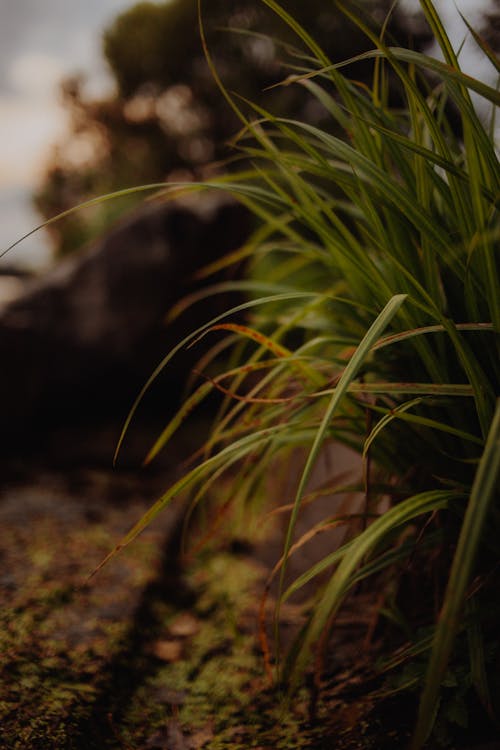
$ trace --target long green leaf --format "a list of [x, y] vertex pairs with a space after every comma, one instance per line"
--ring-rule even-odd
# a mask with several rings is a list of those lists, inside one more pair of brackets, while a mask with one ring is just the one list
[[447, 585], [444, 601], [437, 626], [423, 693], [420, 704], [417, 724], [412, 743], [412, 750], [419, 750], [427, 739], [432, 729], [441, 684], [447, 668], [465, 599], [467, 588], [470, 584], [475, 562], [492, 502], [499, 492], [498, 481], [500, 474], [500, 399], [499, 399], [474, 481]]
[[286, 562], [292, 544], [295, 527], [300, 508], [300, 504], [332, 419], [349, 386], [357, 375], [372, 347], [387, 327], [406, 299], [406, 295], [394, 295], [380, 313], [363, 338], [345, 369], [334, 391], [312, 445], [298, 485], [293, 508], [288, 526], [284, 547], [284, 561], [280, 576], [280, 591], [283, 591], [286, 569]]

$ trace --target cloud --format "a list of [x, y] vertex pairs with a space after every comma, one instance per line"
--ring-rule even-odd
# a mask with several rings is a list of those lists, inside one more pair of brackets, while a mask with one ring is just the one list
[[34, 99], [44, 99], [52, 97], [65, 73], [65, 67], [61, 58], [41, 53], [27, 53], [14, 59], [7, 72], [8, 80], [12, 89]]
[[33, 186], [39, 175], [51, 146], [61, 136], [67, 120], [58, 100], [58, 86], [62, 78], [81, 70], [94, 77], [94, 90], [105, 85], [104, 67], [99, 53], [99, 34], [101, 29], [114, 18], [115, 14], [134, 3], [130, 0], [88, 0], [84, 3], [72, 3], [65, 0], [0, 0], [2, 4], [2, 23], [0, 27], [0, 185]]
[[112, 21], [116, 14], [134, 4], [132, 0], [86, 0], [86, 2], [70, 2], [62, 0], [1, 0], [0, 51], [0, 90], [5, 92], [11, 88], [8, 71], [19, 55], [48, 55], [58, 60], [72, 72], [76, 69], [87, 68], [95, 70], [99, 64], [100, 36], [102, 29]]
[[64, 132], [67, 123], [66, 114], [55, 101], [48, 99], [39, 100], [19, 97], [2, 97], [0, 101], [0, 143], [5, 145], [0, 151], [0, 187], [32, 187], [39, 176], [47, 159], [49, 146]]
[[[102, 89], [105, 78], [104, 66], [100, 54], [100, 34], [119, 12], [134, 4], [134, 0], [86, 0], [82, 2], [69, 2], [65, 0], [0, 0], [1, 17], [0, 32], [0, 247], [5, 247], [40, 221], [30, 203], [30, 195], [39, 180], [53, 144], [63, 136], [68, 118], [58, 101], [58, 82], [65, 76], [78, 72], [89, 73], [96, 90]], [[25, 265], [43, 265], [51, 253], [44, 234], [37, 233], [4, 259]]]

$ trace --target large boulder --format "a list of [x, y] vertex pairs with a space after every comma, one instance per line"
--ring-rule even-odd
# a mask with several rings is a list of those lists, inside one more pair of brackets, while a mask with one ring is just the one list
[[[218, 302], [213, 298], [195, 306], [169, 329], [165, 324], [165, 315], [176, 301], [194, 288], [191, 278], [196, 269], [238, 246], [248, 234], [249, 218], [244, 209], [231, 201], [211, 197], [189, 204], [149, 205], [120, 223], [103, 238], [81, 253], [62, 262], [42, 278], [27, 284], [23, 293], [0, 311], [0, 390], [1, 412], [0, 442], [3, 449], [31, 444], [40, 445], [54, 429], [85, 424], [114, 426], [121, 424], [135, 396], [161, 358], [186, 333], [219, 312], [215, 305], [228, 305], [227, 299]], [[163, 375], [158, 386], [144, 404], [144, 410], [164, 418], [178, 402], [179, 392], [196, 355], [192, 353], [186, 358], [177, 358]]]

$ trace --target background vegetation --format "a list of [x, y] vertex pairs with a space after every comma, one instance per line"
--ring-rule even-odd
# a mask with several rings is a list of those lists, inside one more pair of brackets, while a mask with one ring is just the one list
[[[60, 92], [71, 116], [72, 130], [67, 139], [56, 146], [51, 167], [36, 198], [36, 206], [47, 219], [83, 201], [119, 189], [171, 179], [197, 179], [214, 170], [213, 162], [231, 154], [227, 146], [240, 124], [221, 96], [205, 60], [199, 37], [196, 0], [173, 0], [161, 3], [141, 2], [119, 16], [104, 34], [103, 51], [117, 89], [110, 97], [100, 100], [86, 97], [84, 77], [65, 81]], [[273, 110], [317, 124], [325, 115], [312, 96], [293, 87], [265, 90], [283, 77], [283, 62], [293, 60], [296, 37], [260, 0], [238, 0], [229, 6], [221, 0], [213, 0], [203, 9], [207, 40], [227, 88], [250, 100], [265, 100]], [[291, 0], [285, 6], [310, 31], [332, 60], [341, 60], [370, 46], [365, 36], [347, 22], [334, 6], [317, 0], [307, 3]], [[104, 229], [112, 218], [135, 200], [102, 204], [50, 227], [57, 255], [72, 251]], [[390, 32], [404, 44], [410, 36], [418, 49], [430, 38], [425, 26], [403, 13], [394, 13], [389, 24]], [[377, 24], [381, 24], [390, 6], [389, 0], [368, 0], [364, 4]], [[363, 80], [370, 74], [367, 65], [358, 65], [357, 75]]]

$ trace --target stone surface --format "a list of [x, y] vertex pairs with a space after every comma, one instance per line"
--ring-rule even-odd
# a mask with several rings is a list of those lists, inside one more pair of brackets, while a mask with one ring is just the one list
[[[248, 216], [242, 208], [227, 200], [209, 198], [188, 204], [149, 205], [120, 223], [104, 237], [81, 253], [62, 262], [43, 277], [27, 284], [23, 293], [0, 310], [0, 400], [2, 416], [0, 442], [4, 448], [30, 442], [39, 445], [54, 426], [122, 422], [140, 388], [163, 356], [183, 335], [227, 306], [227, 298], [219, 303], [212, 298], [193, 307], [168, 330], [164, 317], [174, 303], [193, 288], [190, 278], [195, 270], [236, 247], [243, 241], [248, 231]], [[179, 357], [163, 376], [155, 397], [145, 401], [145, 410], [168, 412], [176, 401], [184, 380], [197, 355], [193, 351], [187, 359]]]

